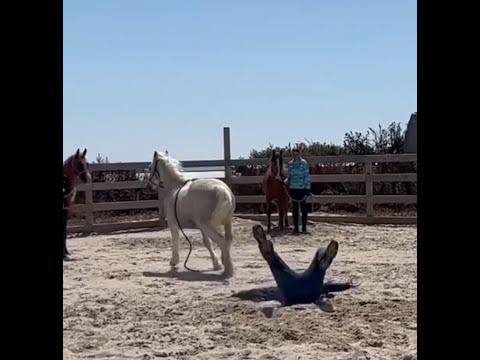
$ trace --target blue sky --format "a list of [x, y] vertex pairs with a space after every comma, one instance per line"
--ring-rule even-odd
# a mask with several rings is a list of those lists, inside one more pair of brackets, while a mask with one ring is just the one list
[[64, 0], [64, 131], [64, 159], [79, 147], [88, 147], [91, 162], [99, 152], [112, 162], [149, 161], [154, 150], [167, 150], [179, 160], [214, 159], [223, 158], [222, 127], [231, 126], [232, 157], [247, 156], [252, 148], [264, 148], [270, 143], [282, 145], [307, 138], [315, 141], [341, 143], [345, 132], [366, 130], [379, 124], [387, 125], [394, 121], [406, 123], [411, 113], [417, 111], [417, 46], [416, 1], [353, 0], [98, 0]]

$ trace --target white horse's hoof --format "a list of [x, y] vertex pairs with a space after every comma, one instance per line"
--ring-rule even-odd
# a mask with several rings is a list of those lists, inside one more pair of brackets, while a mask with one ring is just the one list
[[170, 261], [170, 265], [173, 267], [178, 265], [179, 263], [179, 256], [176, 256], [172, 257]]
[[216, 271], [221, 270], [222, 268], [222, 266], [217, 262], [213, 264], [213, 270]]
[[224, 278], [229, 278], [233, 277], [234, 273], [234, 272], [233, 268], [229, 268], [227, 266], [224, 270], [223, 274], [222, 274]]

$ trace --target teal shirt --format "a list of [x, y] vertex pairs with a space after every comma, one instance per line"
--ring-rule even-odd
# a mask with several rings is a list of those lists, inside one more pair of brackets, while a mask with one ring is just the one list
[[310, 189], [310, 173], [308, 163], [303, 158], [298, 160], [291, 160], [288, 164], [288, 175], [287, 184], [289, 188], [294, 189]]

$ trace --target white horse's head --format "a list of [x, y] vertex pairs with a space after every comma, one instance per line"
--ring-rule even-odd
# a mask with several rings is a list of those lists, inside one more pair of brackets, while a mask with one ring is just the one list
[[162, 180], [163, 176], [162, 172], [162, 167], [160, 163], [160, 159], [161, 155], [156, 151], [155, 150], [153, 157], [153, 158], [148, 168], [150, 176], [149, 175], [148, 181], [148, 185], [152, 186], [155, 190], [159, 187], [163, 187], [163, 182]]
[[183, 170], [179, 161], [169, 156], [167, 152], [159, 152], [155, 151], [153, 157], [151, 164], [149, 166], [149, 171], [150, 175], [148, 181], [149, 184], [156, 189], [160, 187], [160, 188], [164, 188], [164, 183], [168, 182], [169, 183], [173, 181], [184, 181]]

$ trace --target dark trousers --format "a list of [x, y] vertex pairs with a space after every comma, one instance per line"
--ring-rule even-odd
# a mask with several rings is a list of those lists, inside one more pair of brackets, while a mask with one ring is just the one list
[[310, 189], [290, 189], [290, 195], [293, 200], [293, 206], [292, 213], [294, 225], [294, 229], [299, 229], [299, 206], [301, 211], [302, 217], [302, 227], [304, 231], [306, 230], [308, 211], [307, 203], [306, 202], [306, 198], [310, 193]]

